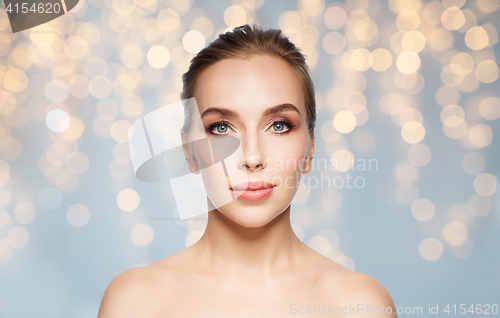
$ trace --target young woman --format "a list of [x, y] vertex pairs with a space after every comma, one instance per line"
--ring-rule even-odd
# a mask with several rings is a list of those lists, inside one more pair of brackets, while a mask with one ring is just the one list
[[[222, 35], [194, 57], [188, 70], [183, 77], [184, 88], [181, 99], [195, 98], [205, 134], [212, 140], [232, 136], [239, 139], [243, 154], [226, 163], [226, 169], [234, 175], [247, 178], [248, 182], [238, 183], [212, 179], [206, 193], [232, 193], [234, 200], [217, 208], [208, 198], [208, 221], [205, 232], [198, 242], [179, 252], [144, 267], [129, 269], [113, 279], [105, 291], [98, 318], [113, 317], [292, 317], [304, 314], [309, 317], [367, 317], [396, 316], [392, 297], [380, 282], [366, 274], [353, 272], [312, 250], [295, 235], [290, 222], [290, 206], [302, 174], [310, 172], [314, 149], [315, 102], [313, 85], [303, 54], [278, 30], [263, 30], [257, 26], [244, 25]], [[184, 150], [191, 171], [197, 173], [203, 159], [189, 143]], [[186, 108], [186, 120], [182, 133], [184, 139], [192, 135], [191, 111]]]

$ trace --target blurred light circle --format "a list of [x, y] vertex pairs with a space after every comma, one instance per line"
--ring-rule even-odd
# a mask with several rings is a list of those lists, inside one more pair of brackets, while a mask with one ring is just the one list
[[203, 236], [204, 232], [202, 231], [190, 231], [185, 240], [185, 243], [186, 247], [189, 247], [198, 242], [201, 237]]
[[470, 154], [465, 155], [463, 159], [462, 160], [462, 167], [466, 173], [470, 174], [471, 175], [477, 175], [483, 172], [485, 168], [486, 162], [485, 158], [482, 154], [474, 152], [468, 153]]
[[441, 257], [444, 250], [444, 248], [441, 242], [435, 238], [430, 237], [422, 240], [419, 244], [418, 249], [421, 256], [423, 258], [428, 261], [436, 261]]
[[131, 238], [133, 243], [139, 246], [146, 246], [150, 244], [153, 240], [154, 238], [154, 231], [150, 225], [143, 223], [142, 223], [135, 225], [131, 232]]
[[69, 224], [75, 227], [81, 227], [87, 224], [90, 218], [90, 212], [88, 208], [84, 205], [80, 204], [75, 204], [71, 206], [67, 210], [66, 214], [66, 218]]
[[55, 79], [48, 82], [45, 86], [44, 91], [47, 98], [52, 101], [57, 103], [62, 102], [68, 98], [69, 94], [69, 88], [67, 84], [61, 80], [59, 80]]
[[116, 160], [112, 160], [108, 167], [109, 174], [110, 174], [113, 179], [118, 180], [124, 180], [130, 176], [131, 172], [131, 165], [128, 163], [119, 162]]
[[112, 90], [112, 84], [110, 80], [104, 76], [97, 76], [93, 77], [89, 84], [90, 93], [95, 97], [100, 99], [105, 98], [111, 94]]
[[338, 171], [343, 172], [347, 171], [353, 167], [354, 163], [354, 156], [349, 150], [345, 149], [340, 149], [336, 151], [335, 151], [331, 158], [331, 162], [333, 167]]
[[496, 11], [500, 6], [500, 0], [477, 0], [476, 3], [479, 9], [484, 12], [486, 13], [490, 13]]
[[442, 0], [444, 7], [449, 8], [454, 6], [459, 8], [465, 5], [466, 1], [467, 0]]
[[114, 160], [120, 163], [128, 163], [130, 162], [132, 158], [131, 153], [131, 145], [130, 145], [126, 143], [116, 143], [114, 147], [113, 148], [112, 152]]
[[446, 65], [441, 71], [440, 76], [441, 80], [446, 86], [451, 87], [455, 87], [461, 84], [464, 80], [464, 75], [461, 75], [456, 73], [452, 70], [451, 65]]
[[457, 246], [451, 245], [450, 248], [451, 251], [457, 258], [464, 259], [468, 258], [471, 254], [473, 250], [474, 246], [474, 245], [473, 241], [469, 238], [467, 237], [463, 244]]
[[464, 76], [470, 74], [474, 69], [474, 61], [470, 54], [464, 52], [460, 52], [453, 56], [453, 57], [450, 62], [450, 67], [451, 71], [460, 76]]
[[405, 10], [400, 13], [399, 14], [396, 20], [396, 26], [400, 31], [405, 32], [409, 32], [418, 28], [420, 24], [420, 19], [418, 13], [412, 10]]
[[443, 236], [447, 242], [454, 246], [458, 246], [463, 244], [466, 240], [467, 239], [468, 231], [466, 226], [458, 222], [451, 222], [444, 227], [443, 232]]
[[119, 192], [117, 196], [117, 203], [118, 207], [124, 211], [129, 212], [130, 212], [136, 209], [139, 205], [140, 201], [140, 196], [135, 190], [128, 188]]
[[411, 146], [408, 152], [408, 158], [410, 162], [416, 166], [424, 166], [430, 162], [432, 155], [432, 153], [429, 147], [423, 144], [419, 143]]
[[26, 109], [26, 108], [21, 106], [17, 106], [9, 113], [4, 116], [5, 123], [9, 126], [13, 128], [21, 128], [25, 126], [29, 120], [29, 113]]
[[415, 200], [411, 206], [411, 213], [415, 219], [416, 219], [423, 222], [428, 221], [433, 217], [436, 210], [431, 200], [423, 198], [422, 198]]
[[420, 58], [417, 53], [410, 51], [404, 51], [397, 57], [396, 64], [397, 68], [401, 73], [406, 74], [411, 74], [415, 72], [419, 69], [421, 63]]
[[161, 45], [155, 45], [148, 50], [147, 57], [148, 63], [153, 67], [157, 69], [161, 69], [165, 67], [169, 64], [171, 56], [169, 50], [165, 47]]
[[116, 141], [122, 143], [128, 142], [129, 139], [128, 134], [129, 129], [131, 125], [128, 121], [124, 120], [120, 120], [116, 121], [111, 125], [110, 132], [111, 137]]
[[29, 240], [30, 237], [28, 232], [24, 227], [20, 226], [15, 226], [11, 228], [10, 228], [8, 232], [7, 233], [7, 241], [11, 247], [18, 249], [20, 249], [24, 247], [28, 244]]
[[79, 36], [70, 36], [64, 43], [64, 51], [67, 56], [72, 59], [75, 60], [83, 59], [87, 54], [88, 52], [88, 44], [84, 39]]
[[161, 10], [158, 14], [157, 19], [157, 20], [159, 27], [164, 31], [168, 32], [172, 32], [176, 30], [179, 26], [180, 24], [180, 19], [179, 14], [174, 10], [169, 8]]
[[330, 249], [330, 244], [326, 238], [322, 236], [318, 235], [311, 238], [308, 243], [308, 246], [317, 252], [325, 256], [329, 253]]
[[369, 59], [369, 63], [372, 68], [373, 69], [378, 72], [382, 72], [385, 71], [391, 66], [392, 62], [392, 57], [391, 53], [387, 50], [382, 48], [378, 48], [371, 52]]
[[11, 223], [12, 225], [12, 220], [10, 214], [4, 208], [0, 208], [0, 229], [4, 228]]
[[325, 51], [330, 54], [335, 55], [340, 53], [344, 50], [346, 43], [345, 37], [340, 33], [338, 32], [333, 31], [326, 34], [323, 39], [322, 44]]
[[370, 51], [364, 48], [360, 48], [352, 51], [349, 58], [350, 66], [356, 71], [362, 72], [367, 70], [370, 66]]
[[497, 185], [497, 181], [496, 177], [492, 174], [488, 173], [484, 173], [477, 175], [474, 180], [473, 183], [474, 188], [477, 193], [483, 196], [490, 196], [494, 194], [496, 190]]
[[96, 111], [99, 117], [104, 120], [109, 121], [113, 120], [119, 115], [120, 111], [120, 107], [118, 103], [115, 99], [107, 98], [105, 99], [101, 99], [96, 106]]
[[13, 212], [13, 216], [16, 221], [22, 224], [28, 224], [32, 222], [34, 220], [36, 212], [35, 208], [31, 203], [27, 202], [19, 202], [14, 208]]
[[472, 144], [477, 147], [485, 147], [489, 145], [492, 141], [493, 134], [490, 126], [489, 126], [485, 124], [478, 124], [470, 128], [469, 133], [469, 139]]
[[323, 237], [327, 239], [330, 245], [330, 251], [331, 249], [335, 249], [339, 246], [340, 240], [340, 238], [338, 234], [335, 230], [328, 228], [321, 230], [318, 235]]
[[423, 117], [420, 111], [419, 110], [412, 107], [407, 107], [400, 112], [398, 117], [400, 126], [404, 126], [407, 123], [411, 121], [415, 121], [421, 123], [422, 123], [423, 119]]
[[414, 166], [410, 163], [406, 161], [402, 161], [398, 163], [397, 163], [395, 167], [393, 172], [395, 180], [399, 182], [400, 183], [411, 183], [416, 181], [418, 177], [419, 173], [418, 175], [419, 170]]
[[371, 130], [361, 128], [356, 130], [352, 138], [352, 144], [355, 149], [363, 152], [367, 152], [373, 149], [376, 143], [376, 139], [374, 134]]
[[59, 133], [66, 130], [69, 127], [70, 123], [70, 118], [68, 114], [68, 113], [63, 110], [59, 109], [52, 109], [46, 116], [46, 124], [49, 129], [55, 132]]
[[143, 64], [144, 60], [144, 54], [142, 50], [139, 46], [133, 45], [128, 45], [122, 49], [121, 54], [121, 56], [120, 54], [121, 59], [125, 66], [132, 68], [137, 68]]
[[[346, 75], [344, 79], [344, 86], [346, 90], [351, 91], [355, 91], [360, 93], [366, 89], [367, 83], [366, 77], [361, 73], [357, 72], [351, 72]], [[366, 101], [365, 104], [366, 106]]]
[[448, 29], [449, 30], [457, 30], [464, 25], [466, 20], [464, 14], [460, 8], [456, 6], [451, 6], [444, 11], [441, 17], [441, 22], [444, 28]]
[[489, 212], [491, 207], [491, 200], [489, 197], [480, 195], [479, 194], [475, 194], [470, 197], [467, 204], [470, 212], [475, 216], [478, 217], [482, 217], [486, 216]]
[[2, 187], [4, 186], [9, 182], [10, 178], [10, 173], [11, 169], [9, 164], [5, 161], [0, 159], [0, 187]]
[[304, 12], [297, 10], [292, 11], [286, 11], [281, 14], [278, 20], [279, 27], [283, 30], [284, 34], [293, 34], [298, 32], [302, 30], [305, 26], [307, 22], [307, 18]]
[[321, 205], [325, 210], [330, 212], [337, 211], [343, 204], [343, 197], [340, 191], [336, 189], [332, 188], [328, 188], [330, 189], [325, 189], [321, 195], [320, 200]]
[[201, 32], [195, 30], [191, 30], [187, 32], [186, 32], [182, 39], [182, 44], [185, 50], [190, 53], [194, 54], [199, 52], [200, 50], [204, 48], [205, 44], [205, 38]]
[[234, 27], [239, 26], [245, 24], [245, 23], [247, 19], [247, 15], [245, 9], [238, 5], [230, 5], [224, 12], [223, 17], [224, 21], [228, 27]]
[[351, 132], [356, 126], [356, 119], [355, 115], [351, 112], [346, 110], [342, 111], [340, 111], [335, 115], [333, 120], [333, 124], [336, 130], [343, 134], [345, 134]]
[[409, 121], [403, 125], [401, 132], [402, 137], [405, 142], [412, 144], [416, 144], [422, 141], [425, 135], [425, 129], [421, 123], [417, 121]]
[[486, 47], [489, 43], [489, 39], [488, 35], [486, 31], [483, 27], [479, 26], [474, 26], [468, 30], [465, 36], [465, 42], [468, 47], [473, 50], [480, 50]]
[[408, 206], [410, 205], [418, 198], [419, 194], [417, 187], [411, 183], [402, 183], [396, 188], [395, 193], [396, 200], [400, 203], [400, 204]]
[[481, 62], [476, 66], [476, 69], [475, 74], [478, 80], [484, 83], [491, 83], [497, 80], [499, 76], [499, 72], [498, 67], [495, 61], [489, 59]]
[[89, 160], [87, 156], [83, 153], [78, 151], [71, 153], [67, 158], [66, 167], [69, 172], [73, 174], [78, 175], [83, 173], [88, 169], [89, 165]]
[[61, 132], [61, 136], [65, 139], [69, 141], [73, 141], [79, 139], [82, 135], [84, 131], [84, 127], [85, 127], [83, 122], [79, 117], [75, 116], [70, 116], [70, 123], [68, 128]]
[[460, 203], [452, 207], [449, 211], [449, 219], [452, 221], [456, 221], [461, 223], [467, 226], [471, 224], [474, 218], [474, 217], [470, 212], [468, 207], [466, 204]]
[[15, 68], [11, 68], [4, 74], [3, 79], [4, 87], [10, 91], [15, 92], [20, 92], [26, 89], [26, 88], [28, 84], [28, 78], [26, 74], [21, 70]]
[[143, 111], [144, 107], [144, 101], [139, 95], [133, 94], [123, 98], [121, 104], [121, 109], [123, 113], [130, 117], [135, 117], [141, 115]]
[[422, 14], [422, 15], [426, 22], [430, 24], [431, 25], [436, 25], [441, 23], [441, 16], [445, 9], [445, 8], [441, 2], [442, 1], [431, 1], [426, 4], [423, 9]]
[[338, 255], [340, 256], [336, 256], [333, 260], [334, 261], [340, 265], [346, 267], [348, 270], [353, 271], [355, 270], [355, 263], [353, 259], [352, 258], [345, 255]]
[[347, 15], [346, 11], [342, 8], [337, 6], [332, 6], [325, 11], [324, 17], [325, 25], [329, 28], [333, 30], [337, 30], [342, 28], [345, 24], [347, 20]]
[[46, 210], [55, 210], [61, 206], [63, 197], [60, 191], [57, 189], [49, 187], [44, 189], [39, 193], [38, 198], [38, 202], [41, 207]]
[[466, 121], [463, 121], [459, 126], [455, 127], [451, 127], [444, 125], [443, 126], [443, 131], [447, 137], [454, 139], [458, 139], [466, 135], [467, 133], [467, 125]]
[[457, 105], [452, 104], [444, 107], [441, 112], [440, 115], [441, 120], [445, 126], [452, 127], [457, 127], [461, 125], [464, 121], [465, 115], [463, 108]]
[[452, 32], [443, 28], [437, 28], [432, 31], [428, 37], [428, 41], [432, 48], [437, 51], [442, 52], [447, 50], [453, 45], [454, 41], [454, 37]]
[[89, 79], [87, 76], [81, 75], [75, 75], [70, 79], [68, 83], [69, 85], [69, 90], [72, 95], [78, 98], [83, 98], [87, 97], [90, 93], [89, 88]]
[[496, 97], [489, 97], [482, 100], [479, 106], [479, 112], [482, 117], [488, 120], [495, 120], [499, 118], [500, 118], [500, 99]]
[[21, 155], [22, 151], [22, 144], [16, 138], [10, 137], [5, 137], [0, 139], [0, 157], [7, 160], [12, 160], [16, 159]]
[[9, 203], [12, 198], [12, 192], [10, 188], [8, 187], [0, 187], [0, 207], [4, 207]]
[[407, 51], [411, 51], [417, 53], [421, 52], [425, 47], [426, 43], [426, 40], [425, 35], [418, 31], [410, 31], [404, 35], [401, 41], [401, 46], [403, 50]]

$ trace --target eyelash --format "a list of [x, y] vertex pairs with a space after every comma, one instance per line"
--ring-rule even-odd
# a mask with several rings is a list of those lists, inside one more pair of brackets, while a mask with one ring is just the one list
[[[271, 128], [276, 124], [284, 124], [288, 129], [282, 132], [277, 132], [274, 134], [279, 135], [283, 135], [290, 132], [292, 129], [296, 127], [296, 126], [292, 124], [289, 120], [285, 119], [277, 119], [279, 120], [275, 120], [271, 123], [270, 128]], [[214, 129], [219, 126], [226, 126], [231, 129], [232, 129], [230, 124], [226, 121], [222, 120], [213, 123], [207, 128], [207, 132], [211, 134], [211, 135], [220, 136], [224, 136], [227, 134], [215, 133], [214, 134]]]

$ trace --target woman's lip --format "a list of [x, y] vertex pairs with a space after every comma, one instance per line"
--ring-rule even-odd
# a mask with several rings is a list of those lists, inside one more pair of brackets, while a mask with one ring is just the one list
[[274, 187], [274, 185], [268, 182], [262, 181], [256, 181], [252, 182], [245, 182], [237, 185], [231, 188], [231, 190], [236, 191], [253, 191], [270, 189]]
[[274, 185], [273, 187], [267, 188], [262, 188], [255, 190], [241, 190], [231, 189], [231, 190], [237, 199], [238, 198], [249, 201], [254, 201], [263, 199], [269, 196], [273, 192], [274, 188]]

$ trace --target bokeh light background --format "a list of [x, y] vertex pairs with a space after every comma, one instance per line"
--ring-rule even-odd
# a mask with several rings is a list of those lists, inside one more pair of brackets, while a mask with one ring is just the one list
[[[143, 115], [179, 99], [182, 86], [181, 76], [187, 69], [191, 58], [219, 34], [245, 23], [256, 23], [266, 28], [281, 28], [305, 54], [315, 82], [318, 113], [315, 158], [329, 161], [338, 171], [314, 170], [308, 177], [363, 177], [364, 188], [330, 187], [300, 188], [292, 206], [292, 224], [299, 237], [312, 248], [350, 269], [372, 275], [388, 288], [397, 306], [423, 306], [425, 317], [428, 304], [491, 304], [500, 301], [500, 223], [497, 184], [499, 173], [500, 91], [497, 61], [500, 17], [500, 0], [448, 0], [438, 1], [404, 0], [348, 0], [341, 2], [318, 0], [247, 0], [223, 1], [83, 0], [68, 15], [13, 35], [4, 9], [0, 15], [0, 317], [95, 317], [105, 288], [111, 279], [128, 268], [146, 265], [194, 244], [204, 231], [204, 220], [173, 221], [176, 211], [169, 184], [141, 182], [133, 176], [127, 132], [131, 124]], [[376, 159], [378, 169], [358, 169], [359, 162]]]

